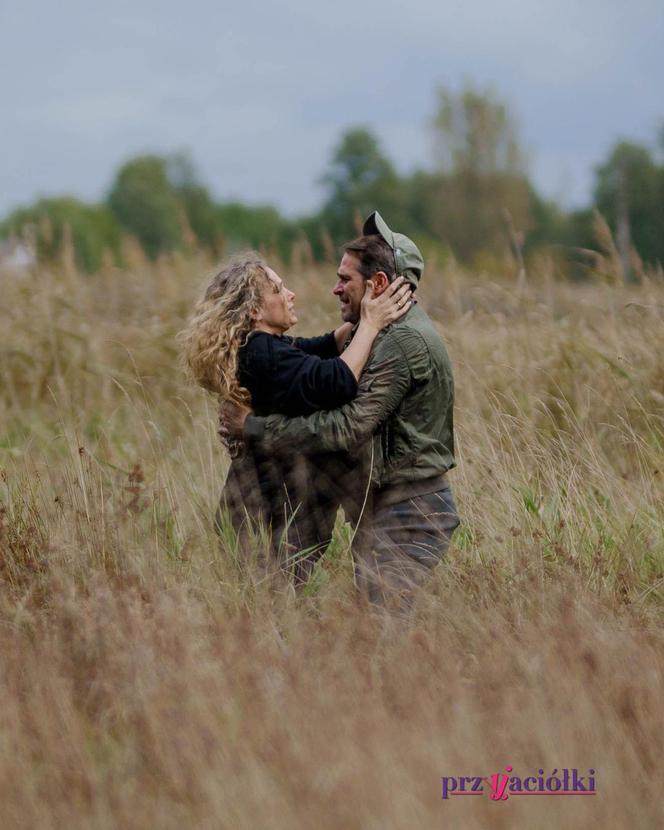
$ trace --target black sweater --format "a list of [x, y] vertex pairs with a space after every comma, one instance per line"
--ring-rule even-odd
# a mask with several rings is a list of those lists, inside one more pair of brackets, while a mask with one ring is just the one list
[[254, 412], [258, 415], [281, 414], [292, 417], [308, 415], [319, 410], [335, 409], [352, 400], [357, 394], [358, 384], [350, 368], [339, 358], [334, 333], [311, 338], [294, 338], [283, 335], [274, 335], [259, 331], [251, 334], [246, 344], [238, 352], [238, 380], [251, 394]]

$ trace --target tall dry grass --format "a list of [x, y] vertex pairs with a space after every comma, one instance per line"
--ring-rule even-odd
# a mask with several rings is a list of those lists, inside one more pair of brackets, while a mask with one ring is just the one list
[[[441, 827], [662, 827], [664, 654], [661, 631], [664, 601], [664, 284], [655, 280], [625, 288], [612, 279], [569, 285], [545, 262], [520, 286], [450, 268], [426, 275], [422, 298], [448, 345], [456, 371], [458, 467], [451, 476], [464, 522], [409, 627], [377, 618], [358, 600], [353, 586], [348, 530], [340, 525], [333, 545], [303, 596], [265, 579], [229, 534], [220, 545], [210, 525], [227, 462], [215, 436], [214, 403], [185, 383], [178, 368], [175, 337], [205, 280], [207, 261], [172, 259], [151, 267], [137, 256], [130, 269], [83, 277], [69, 264], [49, 272], [1, 276], [0, 463], [0, 748], [0, 802], [3, 827], [418, 828]], [[490, 775], [510, 763], [521, 776], [568, 767], [595, 768], [598, 794], [591, 798], [440, 799], [442, 775]], [[283, 271], [306, 313], [302, 334], [328, 329], [337, 322], [332, 269]]]

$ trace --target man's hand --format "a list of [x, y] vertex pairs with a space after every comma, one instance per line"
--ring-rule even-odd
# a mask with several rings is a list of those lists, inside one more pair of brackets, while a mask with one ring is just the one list
[[234, 458], [237, 454], [242, 442], [242, 437], [246, 418], [253, 411], [244, 405], [224, 400], [219, 403], [218, 418], [218, 434], [222, 442], [227, 448]]

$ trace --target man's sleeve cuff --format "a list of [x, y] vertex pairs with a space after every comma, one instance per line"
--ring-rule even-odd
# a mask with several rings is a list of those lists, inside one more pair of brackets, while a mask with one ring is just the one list
[[245, 421], [243, 433], [243, 437], [248, 444], [253, 444], [262, 441], [265, 433], [265, 418], [252, 415], [248, 415]]

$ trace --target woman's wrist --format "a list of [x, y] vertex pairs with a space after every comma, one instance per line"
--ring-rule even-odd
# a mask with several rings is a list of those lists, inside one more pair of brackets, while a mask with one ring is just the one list
[[375, 337], [381, 329], [380, 327], [372, 323], [365, 319], [361, 318], [360, 323], [358, 327], [358, 332], [364, 332], [371, 335], [371, 336]]

